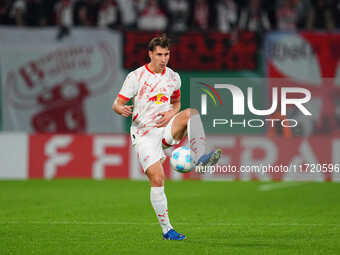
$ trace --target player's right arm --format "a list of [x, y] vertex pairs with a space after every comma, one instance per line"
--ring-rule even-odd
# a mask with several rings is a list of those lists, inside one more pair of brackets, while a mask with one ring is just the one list
[[112, 106], [112, 108], [116, 113], [121, 115], [125, 117], [128, 117], [132, 115], [133, 106], [131, 105], [126, 105], [130, 99], [134, 97], [136, 95], [138, 86], [137, 87], [138, 83], [136, 80], [136, 75], [133, 73], [129, 73], [129, 74], [125, 80], [121, 89]]
[[116, 113], [121, 115], [125, 117], [129, 117], [132, 113], [132, 111], [133, 105], [126, 105], [126, 104], [129, 100], [123, 98], [118, 96], [115, 100], [112, 106], [112, 108]]

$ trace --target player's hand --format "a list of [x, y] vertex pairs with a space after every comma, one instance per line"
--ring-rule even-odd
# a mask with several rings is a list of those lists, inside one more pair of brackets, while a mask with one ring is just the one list
[[161, 116], [161, 117], [157, 122], [156, 126], [157, 128], [164, 127], [167, 125], [173, 116], [174, 114], [170, 111], [166, 112], [161, 112], [157, 114], [157, 116]]
[[125, 117], [130, 117], [128, 116], [132, 115], [132, 111], [133, 105], [123, 105], [121, 111], [121, 115]]

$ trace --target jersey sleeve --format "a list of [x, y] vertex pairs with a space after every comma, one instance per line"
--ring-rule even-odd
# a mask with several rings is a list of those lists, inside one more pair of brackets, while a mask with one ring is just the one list
[[134, 73], [130, 73], [126, 78], [120, 91], [118, 95], [118, 97], [122, 98], [126, 100], [130, 100], [132, 98], [137, 94], [138, 90], [136, 78]]
[[171, 97], [171, 99], [176, 99], [180, 97], [180, 93], [181, 81], [180, 77], [178, 73], [175, 73], [175, 86], [174, 91]]

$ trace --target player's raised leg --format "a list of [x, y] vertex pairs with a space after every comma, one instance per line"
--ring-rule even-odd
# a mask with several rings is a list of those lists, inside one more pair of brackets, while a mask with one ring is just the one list
[[188, 140], [192, 154], [193, 159], [196, 165], [202, 166], [207, 165], [213, 165], [217, 163], [219, 159], [221, 154], [221, 150], [217, 149], [205, 154], [206, 150], [206, 139], [203, 125], [199, 114], [196, 109], [189, 108], [184, 110], [177, 114], [172, 124], [171, 131], [172, 137], [176, 140], [181, 140], [187, 133], [188, 137]]
[[176, 232], [171, 225], [170, 220], [168, 214], [167, 199], [164, 190], [164, 172], [163, 167], [160, 161], [153, 164], [146, 170], [146, 174], [148, 178], [151, 185], [150, 197], [151, 203], [153, 207], [162, 229], [163, 234], [163, 238], [169, 240], [182, 240], [186, 238], [185, 235]]

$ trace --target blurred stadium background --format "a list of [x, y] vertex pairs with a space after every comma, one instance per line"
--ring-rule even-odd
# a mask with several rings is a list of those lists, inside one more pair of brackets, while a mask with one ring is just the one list
[[[173, 43], [170, 66], [180, 73], [182, 80], [182, 108], [190, 107], [190, 80], [197, 78], [211, 79], [225, 77], [245, 79], [270, 78], [279, 78], [296, 86], [308, 88], [312, 94], [312, 99], [308, 106], [314, 114], [311, 118], [305, 118], [294, 109], [289, 110], [287, 118], [299, 119], [299, 125], [295, 128], [238, 128], [226, 129], [221, 135], [207, 126], [207, 134], [218, 136], [212, 146], [221, 146], [225, 156], [221, 162], [234, 165], [271, 164], [338, 164], [340, 141], [336, 138], [340, 125], [340, 83], [339, 78], [340, 34], [336, 31], [340, 24], [340, 2], [327, 0], [237, 1], [190, 1], [186, 0], [164, 1], [145, 0], [135, 1], [87, 1], [25, 0], [9, 1], [2, 0], [0, 13], [1, 35], [1, 95], [0, 144], [2, 165], [1, 178], [61, 178], [74, 177], [102, 179], [107, 178], [125, 178], [144, 179], [129, 144], [129, 122], [113, 113], [111, 105], [127, 73], [148, 61], [146, 47], [148, 41], [155, 35], [165, 31], [172, 39]], [[166, 162], [166, 177], [175, 179], [188, 178], [260, 179], [289, 180], [340, 180], [337, 172], [315, 173], [304, 172], [302, 176], [279, 174], [259, 174], [253, 173], [198, 176], [194, 174], [180, 175], [171, 170]], [[258, 108], [265, 108], [271, 100], [269, 92], [273, 84], [265, 81], [255, 83], [255, 103]], [[231, 99], [226, 102], [225, 109], [232, 108]], [[271, 118], [283, 118], [276, 112]]]
[[[173, 42], [169, 66], [180, 73], [182, 81], [182, 108], [190, 107], [190, 79], [228, 78], [279, 78], [312, 91], [312, 100], [308, 105], [313, 113], [312, 118], [304, 118], [292, 108], [287, 115], [300, 121], [297, 128], [263, 128], [255, 131], [245, 128], [232, 128], [222, 134], [208, 130], [210, 143], [223, 149], [222, 163], [233, 165], [254, 165], [331, 164], [333, 170], [322, 172], [305, 171], [299, 174], [271, 173], [232, 173], [199, 175], [194, 172], [182, 175], [170, 169], [169, 162], [165, 162], [166, 177], [170, 180], [188, 179], [186, 182], [168, 182], [171, 204], [183, 206], [172, 213], [182, 229], [188, 228], [196, 239], [183, 250], [187, 253], [222, 254], [226, 252], [272, 254], [279, 251], [294, 254], [303, 252], [336, 254], [340, 248], [338, 197], [340, 193], [338, 185], [340, 174], [333, 166], [340, 164], [340, 32], [340, 1], [334, 0], [138, 0], [0, 0], [0, 180], [0, 227], [0, 254], [42, 253], [79, 253], [72, 241], [87, 241], [88, 249], [93, 255], [121, 248], [116, 254], [149, 253], [155, 236], [147, 238], [145, 244], [133, 239], [138, 245], [132, 249], [123, 248], [127, 234], [142, 234], [139, 224], [154, 222], [151, 207], [146, 209], [147, 216], [140, 217], [132, 212], [132, 219], [124, 216], [132, 211], [143, 211], [148, 201], [146, 185], [134, 180], [146, 180], [129, 143], [129, 121], [113, 113], [111, 106], [127, 73], [147, 62], [147, 42], [154, 36], [166, 32]], [[301, 181], [296, 185], [269, 182], [270, 195], [264, 195], [262, 182], [232, 183], [215, 183], [188, 181], [192, 179], [213, 180]], [[259, 108], [265, 108], [270, 100], [271, 82], [256, 83], [257, 94], [254, 100]], [[201, 203], [197, 195], [203, 190], [208, 208], [203, 212], [189, 207], [185, 200], [185, 196], [195, 204]], [[111, 207], [105, 205], [123, 198], [133, 201], [138, 191], [143, 203], [120, 207], [121, 201]], [[94, 241], [107, 245], [114, 239], [109, 249], [93, 250]], [[200, 237], [203, 231], [216, 231], [217, 235], [208, 237], [208, 242]], [[196, 226], [202, 221], [203, 213], [207, 218], [203, 222], [211, 223], [210, 229]], [[54, 238], [67, 244], [64, 250], [55, 243], [47, 243]], [[122, 217], [126, 223], [127, 233], [122, 232], [119, 222]], [[182, 252], [178, 247], [165, 247], [171, 252]], [[78, 179], [111, 180], [102, 182], [101, 190], [98, 182]], [[74, 180], [39, 181], [30, 179], [66, 179]], [[77, 227], [65, 235], [64, 229], [70, 226]], [[219, 205], [208, 202], [211, 197], [215, 198]], [[88, 229], [89, 225], [98, 236], [94, 237]], [[281, 238], [277, 231], [283, 231], [285, 238]], [[96, 223], [105, 228], [95, 230]], [[321, 235], [329, 238], [320, 243]], [[44, 239], [46, 233], [54, 237]], [[282, 118], [275, 113], [271, 118]], [[158, 225], [150, 226], [157, 232]], [[166, 245], [157, 243], [163, 250]], [[78, 231], [87, 233], [80, 237]], [[116, 209], [121, 213], [111, 214]], [[266, 223], [276, 228], [265, 227]], [[36, 229], [36, 236], [30, 234]], [[230, 101], [225, 107], [231, 107]]]

